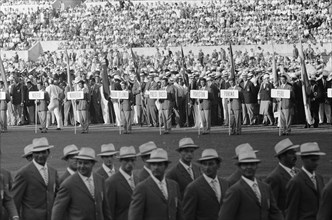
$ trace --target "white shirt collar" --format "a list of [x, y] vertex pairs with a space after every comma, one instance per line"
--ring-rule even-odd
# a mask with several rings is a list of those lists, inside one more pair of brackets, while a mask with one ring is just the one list
[[181, 165], [182, 163], [182, 165], [187, 171], [189, 168], [192, 169], [192, 165], [191, 163], [189, 167], [187, 164], [183, 163], [181, 159], [179, 161]]
[[315, 172], [311, 173], [308, 171], [303, 167], [302, 166], [302, 170], [307, 174], [310, 179], [313, 177], [315, 177]]
[[90, 176], [91, 177], [82, 176], [84, 175], [80, 174], [80, 172], [77, 172], [83, 181], [84, 182], [85, 182], [89, 179], [91, 179], [93, 183], [93, 175], [92, 172]]
[[219, 182], [219, 181], [217, 177], [217, 176], [213, 179], [209, 177], [205, 174], [203, 172], [203, 176], [206, 181], [210, 184], [211, 184], [211, 181], [217, 181], [218, 184]]
[[44, 166], [43, 166], [39, 164], [33, 159], [34, 160], [32, 160], [34, 164], [38, 170], [39, 171], [42, 169], [46, 168], [47, 169], [48, 169], [47, 164], [46, 162]]
[[279, 165], [285, 170], [292, 176], [293, 175], [292, 172], [293, 169], [290, 168], [285, 166], [279, 162]]
[[252, 180], [251, 180], [243, 176], [240, 177], [251, 187], [253, 187], [254, 184], [257, 184], [257, 181], [255, 177], [253, 182]]
[[75, 171], [71, 169], [68, 167], [67, 166], [67, 170], [71, 176], [72, 175], [76, 172]]
[[129, 174], [122, 170], [121, 166], [119, 169], [119, 171], [124, 177], [127, 181], [130, 181], [131, 178], [133, 181], [133, 175], [130, 176]]
[[102, 166], [104, 170], [105, 170], [107, 174], [110, 173], [114, 173], [115, 171], [114, 167], [113, 165], [112, 170], [103, 163]]
[[152, 179], [153, 179], [159, 187], [160, 183], [161, 183], [161, 184], [166, 186], [165, 175], [162, 180], [161, 182], [159, 179], [158, 179], [153, 175], [151, 175]]

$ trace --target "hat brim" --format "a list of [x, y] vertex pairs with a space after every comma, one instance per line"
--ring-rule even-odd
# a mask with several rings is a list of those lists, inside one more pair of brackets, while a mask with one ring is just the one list
[[98, 154], [96, 155], [99, 156], [112, 156], [118, 153], [118, 151], [113, 151], [115, 152], [106, 152]]
[[32, 155], [32, 152], [31, 152], [27, 154], [24, 154], [20, 157], [25, 158], [29, 156]]
[[323, 152], [306, 152], [308, 153], [297, 152], [296, 155], [301, 156], [311, 156], [309, 155], [318, 156], [323, 156], [327, 154]]
[[[231, 158], [234, 159], [238, 159], [238, 157], [239, 156], [235, 155]], [[259, 150], [255, 150], [252, 152], [256, 152], [255, 153], [259, 152]]]
[[98, 161], [94, 158], [83, 156], [76, 156], [73, 158], [78, 159], [85, 160], [89, 160], [97, 162]]
[[222, 161], [222, 158], [218, 157], [215, 157], [211, 156], [209, 157], [199, 158], [198, 160], [199, 162], [213, 159], [218, 159], [216, 160]]
[[71, 152], [66, 155], [61, 157], [62, 160], [64, 160], [69, 156], [77, 155], [79, 152], [78, 150], [76, 151]]
[[243, 159], [245, 160], [238, 161], [237, 164], [248, 163], [261, 163], [261, 160], [257, 159]]
[[199, 148], [198, 145], [191, 144], [189, 145], [182, 146], [176, 149], [176, 151], [180, 151], [184, 149], [190, 148], [194, 148], [195, 150]]
[[135, 158], [138, 156], [135, 154], [129, 154], [131, 155], [117, 156], [118, 159], [129, 158]]
[[149, 159], [145, 162], [152, 163], [166, 162], [171, 163], [171, 161], [163, 159]]
[[38, 152], [50, 149], [54, 147], [54, 145], [49, 145], [47, 146], [41, 146], [36, 149], [32, 149], [31, 152], [33, 153], [34, 152]]
[[288, 150], [295, 149], [300, 147], [300, 145], [293, 145], [289, 147], [288, 147], [283, 150], [279, 152], [274, 155], [276, 157], [288, 151]]
[[151, 155], [151, 152], [156, 149], [152, 149], [151, 151], [143, 152], [142, 153], [140, 152], [136, 155], [138, 156], [144, 156]]

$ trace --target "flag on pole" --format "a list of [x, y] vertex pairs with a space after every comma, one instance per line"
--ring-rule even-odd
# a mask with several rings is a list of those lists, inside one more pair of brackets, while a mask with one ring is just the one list
[[276, 62], [275, 51], [273, 41], [272, 44], [272, 71], [273, 79], [273, 83], [276, 84], [278, 83], [278, 78], [277, 71]]
[[184, 82], [187, 87], [189, 86], [189, 81], [188, 77], [186, 73], [186, 69], [187, 69], [186, 67], [185, 58], [182, 46], [181, 47], [181, 64], [183, 71], [182, 70], [182, 75]]
[[8, 91], [8, 88], [6, 75], [5, 71], [1, 57], [0, 55], [0, 69], [2, 80], [3, 80], [6, 91]]
[[230, 57], [231, 65], [231, 69], [229, 78], [231, 79], [235, 79], [235, 65], [233, 55], [232, 46], [230, 41], [229, 43]]
[[104, 60], [101, 64], [102, 68], [102, 74], [101, 72], [103, 87], [104, 96], [107, 100], [110, 95], [110, 87], [109, 89], [110, 83], [108, 79], [108, 75], [107, 71], [108, 65], [108, 61], [106, 56], [105, 54]]
[[70, 87], [71, 83], [70, 68], [70, 62], [67, 49], [65, 49], [65, 55], [67, 66], [67, 83]]
[[301, 64], [301, 74], [302, 88], [302, 92], [304, 108], [305, 112], [306, 120], [309, 125], [312, 125], [313, 123], [313, 119], [311, 115], [309, 103], [308, 104], [309, 98], [307, 97], [307, 93], [308, 95], [310, 91], [310, 86], [305, 62], [304, 57], [302, 43], [300, 40], [300, 45], [299, 56]]
[[141, 81], [139, 72], [139, 68], [138, 61], [135, 54], [134, 53], [132, 49], [133, 48], [130, 48], [131, 52], [131, 54], [133, 61], [135, 69], [135, 73], [137, 78], [140, 83]]

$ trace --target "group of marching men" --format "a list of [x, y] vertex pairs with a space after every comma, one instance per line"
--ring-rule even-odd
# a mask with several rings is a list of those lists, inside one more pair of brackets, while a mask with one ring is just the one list
[[[180, 157], [179, 161], [166, 172], [171, 162], [168, 158], [168, 153], [151, 141], [140, 145], [138, 154], [134, 146], [123, 146], [117, 152], [113, 144], [103, 144], [99, 155], [103, 162], [102, 166], [93, 171], [93, 167], [97, 161], [94, 149], [87, 147], [83, 147], [79, 150], [75, 145], [66, 146], [63, 150], [63, 160], [67, 161], [68, 166], [64, 174], [59, 178], [56, 170], [47, 163], [50, 151], [54, 146], [49, 144], [47, 138], [43, 137], [33, 139], [32, 144], [26, 147], [24, 157], [31, 161], [17, 172], [12, 185], [9, 179], [10, 174], [2, 168], [1, 175], [1, 207], [5, 209], [10, 219], [39, 220], [192, 220], [259, 220], [304, 220], [332, 220], [332, 180], [324, 187], [323, 177], [316, 172], [320, 157], [323, 153], [316, 142], [312, 142], [295, 145], [287, 138], [282, 140], [275, 145], [275, 156], [279, 161], [274, 170], [263, 180], [256, 178], [256, 171], [261, 161], [257, 156], [257, 151], [249, 143], [241, 144], [235, 148], [235, 154], [233, 158], [237, 167], [233, 174], [226, 178], [218, 177], [218, 170], [222, 168], [222, 159], [215, 149], [209, 148], [203, 150], [200, 158], [194, 163], [194, 152], [199, 148], [191, 138], [182, 138], [177, 149]], [[137, 157], [141, 157], [145, 167], [138, 170], [134, 170]], [[303, 165], [300, 169], [295, 167], [297, 159], [296, 154], [300, 156]], [[116, 171], [113, 164], [116, 157], [120, 163], [120, 168]], [[0, 217], [5, 220], [5, 215]]]

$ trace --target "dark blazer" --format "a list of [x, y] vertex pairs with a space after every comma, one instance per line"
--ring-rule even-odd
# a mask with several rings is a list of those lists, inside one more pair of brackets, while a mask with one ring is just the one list
[[286, 220], [316, 220], [316, 216], [318, 211], [319, 205], [320, 194], [324, 186], [323, 177], [317, 174], [316, 173], [317, 191], [315, 188], [313, 183], [306, 173], [302, 170], [293, 178], [289, 182], [286, 187], [287, 192], [286, 213]]
[[241, 179], [242, 174], [240, 170], [238, 169], [240, 168], [236, 168], [236, 169], [231, 175], [226, 178], [227, 181], [229, 182], [230, 186], [234, 185], [235, 183]]
[[271, 188], [278, 206], [284, 216], [285, 216], [286, 204], [286, 199], [287, 195], [286, 186], [290, 179], [292, 178], [290, 174], [283, 168], [279, 165], [266, 177], [265, 182], [270, 185]]
[[[124, 176], [119, 172], [117, 172], [106, 180], [105, 184], [106, 190], [106, 198], [108, 199], [109, 209], [111, 213], [111, 219], [114, 220], [128, 220], [128, 213], [132, 195], [133, 191]], [[137, 179], [136, 182], [134, 177], [135, 186], [137, 182]]]
[[241, 178], [241, 179], [232, 186], [227, 191], [220, 211], [219, 220], [282, 220], [283, 217], [280, 211], [277, 207], [272, 191], [269, 185], [257, 180], [258, 185], [261, 195], [261, 205], [259, 202], [255, 194], [249, 185]]
[[219, 202], [215, 193], [208, 182], [205, 180], [204, 176], [201, 176], [187, 186], [184, 196], [183, 202], [184, 220], [217, 220], [220, 209], [224, 197], [227, 190], [230, 184], [225, 180], [218, 177], [220, 185], [221, 191], [221, 199]]
[[205, 90], [208, 91], [208, 99], [200, 99], [198, 100], [200, 105], [200, 110], [210, 110], [211, 108], [212, 102], [214, 99], [212, 91], [210, 87], [206, 85], [205, 88], [206, 89], [199, 89], [201, 90]]
[[139, 170], [138, 170], [136, 174], [137, 178], [137, 179], [139, 183], [143, 181], [149, 177], [150, 177], [150, 174], [146, 171], [147, 170], [143, 168]]
[[55, 200], [52, 212], [52, 220], [62, 220], [66, 217], [71, 220], [111, 220], [110, 213], [107, 203], [106, 197], [105, 184], [103, 178], [96, 174], [92, 174], [93, 176], [95, 192], [95, 198], [93, 198], [91, 194], [82, 179], [77, 172], [64, 181], [61, 185], [58, 193]]
[[132, 199], [129, 210], [128, 220], [183, 220], [182, 208], [180, 199], [180, 193], [179, 188], [176, 182], [172, 180], [166, 179], [166, 183], [168, 192], [168, 199], [166, 200], [161, 191], [157, 185], [151, 177], [137, 185], [133, 193]]
[[[163, 99], [158, 101], [161, 103], [161, 109], [164, 110], [172, 110], [175, 105], [176, 97], [176, 91], [173, 85], [167, 85], [166, 92], [167, 90], [167, 99]], [[163, 88], [159, 89], [162, 90], [166, 90]]]
[[13, 182], [12, 177], [10, 171], [7, 170], [3, 168], [1, 168], [0, 171], [0, 173], [3, 177], [4, 184], [3, 186], [9, 190], [10, 191], [11, 191]]
[[[8, 218], [7, 216], [7, 212], [9, 217], [18, 216], [18, 215], [13, 198], [12, 197], [10, 194], [8, 189], [5, 185], [4, 179], [2, 173], [0, 176], [0, 216], [0, 220]], [[2, 212], [5, 211], [6, 211], [6, 213]], [[4, 215], [5, 213], [6, 215], [6, 216]]]
[[56, 192], [58, 188], [58, 175], [55, 169], [48, 165], [48, 185], [46, 185], [43, 178], [36, 167], [32, 161], [18, 171], [14, 179], [13, 185], [12, 192], [17, 209], [20, 213], [20, 217], [25, 220], [50, 220], [52, 208]]
[[129, 90], [127, 90], [129, 94], [129, 98], [128, 99], [124, 99], [120, 100], [120, 110], [125, 111], [131, 111], [132, 109], [131, 110], [131, 106], [133, 103], [133, 98], [134, 100], [132, 92]]
[[105, 181], [108, 177], [109, 177], [107, 173], [101, 165], [95, 172], [96, 173], [102, 177], [104, 178]]
[[317, 218], [317, 220], [331, 220], [332, 218], [332, 178], [326, 185], [323, 190], [321, 196], [320, 204], [318, 213]]
[[245, 86], [244, 87], [244, 82], [242, 82], [241, 81], [240, 86], [243, 90], [242, 89], [244, 101], [245, 104], [256, 103], [257, 101], [258, 86], [254, 86], [254, 85], [249, 79]]
[[60, 184], [66, 179], [72, 175], [68, 172], [67, 168], [65, 172], [59, 179], [59, 184]]
[[[178, 162], [177, 165], [171, 168], [166, 175], [166, 178], [171, 179], [178, 183], [180, 191], [181, 197], [182, 200], [185, 190], [185, 189], [189, 183], [193, 182], [193, 181], [189, 173], [188, 172], [180, 162]], [[194, 175], [194, 179], [197, 179], [200, 175], [201, 177], [201, 172], [199, 166], [193, 163], [192, 164], [192, 168]]]

